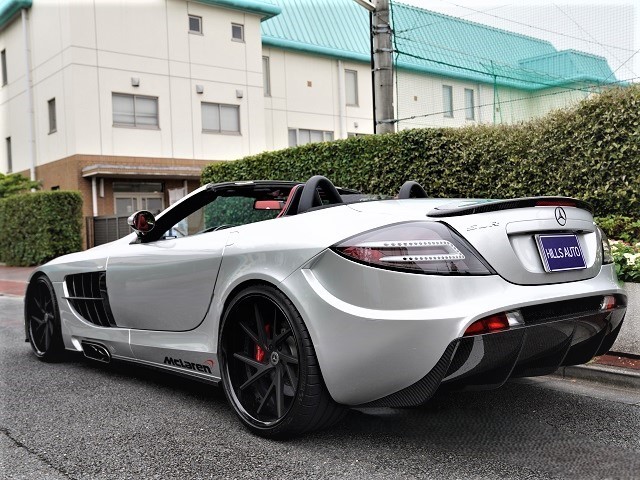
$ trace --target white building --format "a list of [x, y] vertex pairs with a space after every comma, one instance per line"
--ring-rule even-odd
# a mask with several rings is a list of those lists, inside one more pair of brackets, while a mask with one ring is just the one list
[[[41, 181], [44, 189], [79, 189], [85, 197], [84, 216], [126, 215], [138, 209], [159, 210], [199, 184], [200, 171], [207, 162], [229, 160], [292, 145], [373, 133], [368, 13], [351, 0], [166, 0], [131, 1], [99, 0], [95, 2], [28, 0], [0, 0], [0, 45], [2, 84], [0, 91], [0, 172], [20, 172]], [[396, 99], [398, 128], [520, 121], [544, 113], [570, 98], [583, 98], [595, 87], [615, 80], [604, 59], [579, 52], [558, 52], [547, 42], [448, 17], [412, 7], [395, 4], [394, 26], [431, 23], [437, 26], [412, 38], [396, 35], [398, 69]], [[91, 238], [92, 222], [87, 223]]]

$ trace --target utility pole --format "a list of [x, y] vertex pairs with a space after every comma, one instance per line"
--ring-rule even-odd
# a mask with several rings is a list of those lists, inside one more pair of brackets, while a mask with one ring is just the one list
[[374, 133], [390, 133], [395, 131], [393, 100], [393, 62], [392, 31], [390, 21], [390, 0], [354, 0], [361, 6], [370, 12], [371, 55], [372, 61], [372, 81], [374, 128]]
[[391, 133], [395, 131], [393, 100], [393, 62], [392, 31], [390, 21], [390, 0], [375, 0], [375, 9], [372, 13], [373, 59], [374, 70], [373, 75], [373, 80], [375, 112], [375, 117], [374, 121], [375, 133]]

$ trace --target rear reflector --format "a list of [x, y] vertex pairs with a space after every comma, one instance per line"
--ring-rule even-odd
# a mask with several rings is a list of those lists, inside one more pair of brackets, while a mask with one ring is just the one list
[[616, 300], [615, 296], [611, 295], [607, 295], [603, 297], [603, 300], [600, 306], [601, 311], [602, 310], [611, 310], [615, 308], [616, 306]]
[[505, 313], [499, 313], [476, 321], [469, 326], [465, 331], [464, 336], [468, 336], [484, 334], [509, 329], [509, 319]]

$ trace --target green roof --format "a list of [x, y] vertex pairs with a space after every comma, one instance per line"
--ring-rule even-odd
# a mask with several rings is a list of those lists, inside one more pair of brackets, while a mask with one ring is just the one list
[[4, 29], [4, 28], [14, 17], [22, 8], [30, 8], [32, 4], [32, 0], [0, 0], [0, 30]]
[[[616, 79], [604, 58], [586, 53], [571, 50], [558, 52], [550, 42], [407, 5], [392, 2], [392, 17], [398, 68], [477, 82], [491, 83], [526, 90], [536, 90], [579, 82], [596, 83], [613, 83]], [[263, 45], [370, 63], [369, 23], [368, 12], [351, 0], [274, 0], [282, 9], [282, 13], [262, 23]]]

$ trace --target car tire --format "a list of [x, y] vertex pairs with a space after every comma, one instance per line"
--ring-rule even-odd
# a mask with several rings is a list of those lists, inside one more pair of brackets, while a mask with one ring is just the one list
[[254, 285], [239, 292], [229, 303], [223, 316], [219, 346], [220, 365], [224, 391], [229, 402], [244, 425], [257, 435], [273, 438], [284, 438], [330, 426], [340, 420], [347, 408], [334, 402], [325, 386], [309, 333], [299, 313], [289, 299], [280, 291], [270, 285]]
[[49, 362], [62, 360], [64, 351], [64, 345], [61, 332], [60, 317], [56, 296], [51, 282], [45, 275], [40, 275], [29, 283], [25, 297], [25, 328], [27, 337], [35, 355], [41, 360]]

